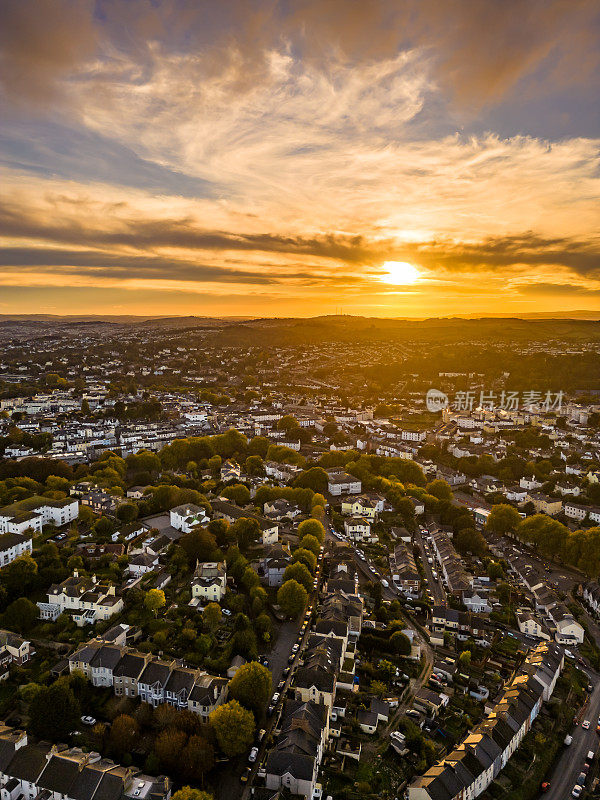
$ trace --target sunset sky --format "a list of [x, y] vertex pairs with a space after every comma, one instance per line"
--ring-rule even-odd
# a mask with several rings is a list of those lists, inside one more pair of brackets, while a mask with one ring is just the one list
[[374, 316], [425, 316], [600, 309], [600, 3], [596, 0], [331, 0], [188, 0], [2, 0], [0, 7], [0, 74], [3, 112], [0, 118], [1, 203], [0, 313], [299, 316], [344, 312]]

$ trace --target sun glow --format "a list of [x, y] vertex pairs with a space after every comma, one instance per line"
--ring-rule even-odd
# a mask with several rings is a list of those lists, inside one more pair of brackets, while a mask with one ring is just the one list
[[409, 285], [414, 283], [421, 277], [421, 273], [411, 264], [407, 262], [391, 261], [386, 261], [381, 267], [386, 271], [379, 277], [383, 282], [398, 285]]

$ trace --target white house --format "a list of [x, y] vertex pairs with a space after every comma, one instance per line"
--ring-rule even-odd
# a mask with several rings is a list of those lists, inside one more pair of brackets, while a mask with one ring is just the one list
[[32, 539], [30, 535], [17, 533], [6, 533], [0, 536], [0, 568], [8, 565], [17, 558], [25, 553], [31, 554], [32, 550]]
[[189, 533], [197, 525], [203, 525], [209, 522], [210, 518], [206, 513], [205, 509], [193, 504], [183, 504], [170, 510], [170, 523], [172, 527], [185, 533]]

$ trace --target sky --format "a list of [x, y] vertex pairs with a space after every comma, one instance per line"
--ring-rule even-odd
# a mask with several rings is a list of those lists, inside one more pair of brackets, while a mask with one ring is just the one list
[[600, 310], [600, 2], [591, 0], [113, 0], [1, 0], [0, 11], [0, 314], [110, 314], [287, 317], [342, 313], [384, 317]]

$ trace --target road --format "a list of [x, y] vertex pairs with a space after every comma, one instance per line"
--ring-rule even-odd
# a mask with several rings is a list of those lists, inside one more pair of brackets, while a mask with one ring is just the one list
[[418, 525], [414, 535], [414, 540], [418, 547], [423, 565], [426, 575], [428, 585], [432, 592], [434, 599], [435, 605], [440, 605], [445, 606], [447, 602], [446, 594], [440, 580], [434, 578], [432, 567], [428, 561], [428, 555], [425, 548], [425, 543], [421, 532]]
[[[266, 732], [259, 746], [259, 751], [256, 761], [251, 767], [246, 784], [241, 783], [236, 776], [235, 781], [238, 790], [232, 793], [230, 785], [225, 792], [219, 785], [219, 797], [225, 800], [235, 797], [245, 800], [250, 797], [252, 784], [257, 774], [260, 765], [266, 755], [268, 739], [276, 725], [282, 710], [285, 697], [293, 679], [294, 674], [311, 632], [311, 624], [307, 624], [304, 634], [300, 637], [300, 630], [304, 620], [304, 616], [300, 620], [294, 621], [283, 626], [276, 644], [276, 650], [269, 655], [270, 659], [274, 690], [280, 695], [273, 711], [267, 718], [264, 727]], [[322, 580], [322, 569], [324, 550], [319, 555], [317, 567], [317, 586], [310, 596], [306, 614], [316, 609]], [[283, 671], [288, 665], [290, 669], [283, 684], [280, 688], [278, 682]], [[298, 641], [299, 647], [290, 665], [287, 660], [291, 657], [293, 645]]]
[[590, 721], [590, 729], [586, 731], [579, 725], [575, 726], [572, 732], [573, 740], [571, 746], [565, 746], [561, 755], [547, 779], [550, 783], [550, 788], [546, 796], [548, 800], [565, 800], [571, 796], [571, 792], [581, 771], [589, 750], [598, 751], [598, 736], [596, 732], [596, 725], [600, 712], [600, 676], [593, 674], [590, 679], [595, 688], [590, 697], [588, 704], [580, 716], [582, 720], [586, 719]]

